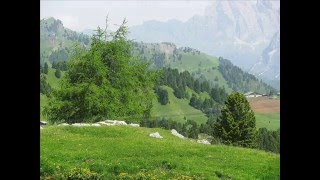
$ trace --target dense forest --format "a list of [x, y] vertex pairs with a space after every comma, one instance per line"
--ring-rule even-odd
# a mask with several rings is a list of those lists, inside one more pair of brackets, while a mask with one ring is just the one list
[[243, 71], [238, 67], [234, 65], [228, 60], [221, 57], [219, 57], [219, 63], [220, 61], [219, 70], [228, 83], [228, 86], [234, 91], [248, 92], [251, 91], [259, 92], [261, 93], [266, 92], [266, 94], [274, 94], [277, 92], [274, 88], [258, 79], [253, 75]]

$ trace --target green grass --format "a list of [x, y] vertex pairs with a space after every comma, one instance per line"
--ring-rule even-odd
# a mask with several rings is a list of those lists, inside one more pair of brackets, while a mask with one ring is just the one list
[[191, 98], [193, 93], [194, 94], [197, 96], [198, 99], [200, 97], [202, 100], [209, 99], [211, 98], [209, 94], [206, 92], [200, 92], [199, 94], [197, 93], [193, 90], [188, 87], [186, 87], [186, 92], [187, 92], [189, 96], [189, 101]]
[[57, 88], [60, 80], [62, 79], [65, 73], [66, 72], [61, 71], [61, 76], [62, 77], [58, 78], [55, 76], [55, 72], [56, 70], [52, 68], [49, 68], [48, 70], [47, 81], [51, 86], [53, 88]]
[[268, 129], [269, 130], [278, 130], [276, 129], [280, 128], [280, 113], [265, 114], [259, 113], [255, 113], [256, 118], [256, 122], [257, 128], [261, 128], [264, 127]]
[[[219, 179], [216, 174], [232, 177], [232, 179], [280, 179], [280, 155], [257, 150], [243, 148], [218, 145], [205, 145], [192, 142], [188, 139], [180, 139], [172, 135], [170, 131], [161, 129], [141, 128], [124, 126], [82, 127], [46, 126], [40, 133], [40, 159], [42, 174], [47, 174], [47, 176], [60, 172], [69, 172], [73, 167], [88, 168], [92, 171], [97, 172], [106, 179], [114, 179], [113, 174], [126, 173], [134, 175], [140, 172], [152, 173], [158, 179], [167, 179], [171, 177], [175, 174], [182, 175], [204, 177], [208, 179]], [[164, 138], [162, 139], [156, 139], [148, 136], [150, 133], [158, 131]]]
[[[226, 81], [221, 74], [218, 69], [219, 67], [219, 62], [218, 58], [207, 55], [202, 53], [193, 55], [192, 53], [182, 53], [182, 56], [181, 61], [176, 61], [171, 63], [171, 67], [173, 68], [177, 68], [179, 71], [183, 71], [187, 70], [191, 73], [195, 73], [195, 77], [198, 78], [202, 75], [209, 81], [216, 83], [219, 87], [223, 87], [224, 86], [226, 88], [227, 92], [231, 92], [231, 90], [228, 86]], [[216, 76], [218, 79], [218, 81], [215, 81]]]
[[188, 119], [193, 120], [200, 124], [206, 122], [207, 118], [204, 113], [199, 110], [196, 109], [189, 105], [189, 100], [185, 99], [179, 99], [173, 95], [173, 89], [167, 86], [163, 86], [160, 88], [166, 89], [168, 92], [169, 99], [169, 103], [165, 105], [161, 105], [157, 100], [158, 99], [154, 99], [153, 104], [152, 112], [151, 113], [152, 117], [165, 117], [172, 118], [172, 120], [182, 123], [185, 123], [186, 121], [184, 118], [185, 116], [188, 121]]
[[[64, 76], [65, 72], [61, 71], [61, 76], [60, 78], [56, 78], [54, 74], [55, 73], [55, 69], [49, 68], [48, 71], [48, 75], [46, 75], [47, 79], [47, 81], [50, 85], [53, 88], [57, 88], [59, 84], [59, 82], [62, 78]], [[46, 115], [45, 117], [42, 112], [43, 110], [43, 106], [44, 108], [45, 104], [46, 106], [49, 98], [46, 95], [40, 94], [40, 116], [41, 120], [47, 120]]]
[[47, 120], [47, 118], [44, 114], [43, 116], [42, 110], [43, 112], [43, 107], [47, 104], [48, 100], [48, 97], [46, 95], [40, 94], [40, 119], [43, 120]]

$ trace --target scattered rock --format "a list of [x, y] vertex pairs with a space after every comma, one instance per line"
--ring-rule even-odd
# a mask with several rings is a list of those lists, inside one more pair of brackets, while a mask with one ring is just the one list
[[[103, 126], [101, 125], [109, 126], [122, 125], [126, 125], [128, 124], [124, 121], [110, 120], [105, 120], [107, 121], [103, 121], [91, 124], [85, 123], [75, 123], [70, 125], [75, 126]], [[59, 125], [68, 125], [70, 124], [63, 123], [61, 124]], [[134, 126], [136, 126], [135, 124]]]
[[135, 124], [131, 123], [128, 125], [135, 127], [140, 127], [140, 125], [139, 124]]
[[206, 144], [211, 144], [208, 140], [204, 139], [200, 140], [197, 140], [197, 143]]
[[47, 122], [45, 121], [40, 121], [40, 125], [47, 125]]
[[164, 138], [157, 132], [149, 134], [150, 137], [160, 138]]
[[180, 138], [186, 138], [184, 136], [180, 134], [174, 129], [172, 129], [171, 132], [174, 136], [176, 136]]
[[76, 123], [72, 124], [72, 126], [90, 126], [90, 124], [82, 123]]
[[112, 120], [108, 120], [104, 121], [98, 122], [100, 125], [112, 126], [117, 125], [126, 125], [128, 124], [124, 121]]
[[114, 126], [114, 124], [103, 122], [105, 121], [100, 121], [102, 122], [98, 122], [98, 124], [108, 126]]
[[68, 126], [70, 124], [64, 123], [60, 124], [57, 126]]
[[112, 120], [107, 120], [104, 122], [116, 125], [126, 125], [128, 124], [124, 121]]

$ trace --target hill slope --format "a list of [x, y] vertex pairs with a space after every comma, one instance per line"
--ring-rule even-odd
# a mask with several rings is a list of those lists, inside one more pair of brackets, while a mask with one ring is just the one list
[[[233, 179], [280, 179], [280, 155], [265, 152], [257, 150], [217, 145], [205, 145], [192, 142], [188, 139], [180, 139], [174, 136], [168, 130], [147, 128], [121, 126], [83, 127], [47, 126], [42, 129], [40, 139], [41, 147], [40, 151], [41, 175], [51, 176], [60, 172], [66, 172], [75, 167], [88, 168], [93, 171], [103, 175], [104, 179], [115, 179], [115, 175], [122, 176], [133, 176], [137, 177], [138, 173], [145, 175], [149, 174], [157, 179], [166, 179], [174, 177], [190, 176], [204, 177], [210, 179], [219, 179], [218, 176], [222, 177], [230, 177]], [[163, 139], [157, 139], [147, 136], [153, 132], [159, 132]]]
[[134, 53], [139, 55], [144, 61], [151, 63], [151, 68], [156, 69], [160, 69], [163, 67], [169, 67], [177, 69], [181, 72], [184, 71], [188, 71], [196, 78], [200, 78], [200, 80], [209, 80], [212, 86], [217, 85], [221, 87], [226, 87], [227, 92], [236, 91], [240, 91], [244, 93], [250, 91], [254, 91], [262, 93], [267, 93], [270, 91], [275, 91], [275, 89], [259, 80], [254, 76], [243, 71], [238, 67], [233, 65], [229, 60], [208, 55], [195, 49], [188, 47], [182, 47], [178, 48], [175, 44], [166, 42], [160, 43], [143, 43], [133, 42], [134, 49]]
[[[65, 73], [66, 72], [61, 71], [61, 76], [62, 77], [58, 78], [54, 75], [55, 73], [55, 69], [51, 68], [48, 68], [48, 75], [44, 74], [43, 74], [46, 78], [48, 80], [46, 80], [52, 88], [57, 88], [57, 87], [59, 84], [59, 82], [63, 77]], [[47, 105], [48, 99], [49, 98], [45, 95], [40, 93], [40, 119], [43, 120], [47, 120], [46, 116], [42, 113], [43, 109], [44, 106]]]
[[[232, 60], [232, 63], [239, 66], [245, 70], [249, 70], [254, 64], [259, 62], [260, 57], [274, 35], [280, 28], [280, 11], [279, 6], [275, 6], [280, 1], [272, 1], [259, 0], [255, 1], [211, 1], [209, 6], [206, 9], [203, 15], [195, 15], [184, 22], [177, 20], [170, 19], [166, 22], [156, 21], [157, 20], [146, 21], [140, 25], [130, 27], [130, 38], [145, 42], [159, 42], [169, 41], [177, 44], [180, 46], [188, 46], [193, 47], [212, 55], [218, 55]], [[274, 61], [270, 61], [267, 66], [263, 66], [256, 71], [262, 72], [269, 70], [269, 73], [262, 74], [262, 77], [266, 77], [274, 79], [278, 72], [280, 63], [279, 56]]]
[[[161, 105], [156, 98], [153, 102], [153, 106], [152, 111], [151, 113], [152, 117], [163, 117], [170, 118], [175, 121], [182, 123], [184, 123], [188, 120], [193, 120], [200, 124], [202, 123], [206, 123], [207, 119], [207, 118], [204, 113], [200, 111], [189, 105], [189, 99], [178, 99], [178, 98], [174, 96], [172, 88], [166, 86], [162, 86], [163, 89], [167, 90], [169, 99], [169, 103], [165, 105]], [[194, 94], [198, 95], [198, 94], [194, 92]], [[186, 117], [186, 119], [183, 118]], [[206, 95], [201, 95], [204, 96]]]
[[62, 22], [59, 19], [50, 18], [46, 19], [41, 19], [40, 22], [40, 63], [56, 61], [68, 60], [69, 58], [70, 49], [74, 43], [78, 43], [83, 46], [89, 46], [90, 42], [89, 36], [82, 33], [78, 33], [69, 29], [64, 27]]
[[[150, 61], [152, 64], [152, 68], [159, 69], [166, 66], [172, 68], [176, 68], [180, 71], [189, 71], [194, 77], [209, 80], [213, 85], [216, 84], [226, 88], [227, 92], [231, 92], [232, 90], [244, 92], [253, 91], [262, 93], [266, 93], [271, 90], [271, 88], [257, 79], [253, 75], [247, 74], [232, 64], [229, 60], [223, 59], [218, 59], [217, 57], [211, 56], [190, 47], [183, 47], [177, 48], [175, 44], [171, 43], [143, 43], [133, 42], [134, 48], [134, 53], [141, 56], [144, 61]], [[40, 38], [41, 42], [40, 51], [40, 62], [67, 61], [68, 61], [71, 53], [71, 48], [74, 43], [78, 43], [83, 46], [88, 48], [90, 44], [90, 37], [81, 33], [78, 33], [69, 29], [65, 28], [60, 20], [52, 18], [40, 20]], [[234, 77], [240, 81], [238, 83], [232, 82], [229, 77]], [[228, 70], [227, 74], [222, 70]], [[227, 61], [230, 63], [220, 63], [223, 62]]]

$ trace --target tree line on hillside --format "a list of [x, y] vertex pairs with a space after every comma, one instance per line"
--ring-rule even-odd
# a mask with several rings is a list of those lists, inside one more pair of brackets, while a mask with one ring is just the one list
[[[162, 68], [162, 74], [159, 79], [155, 91], [158, 97], [158, 101], [163, 105], [168, 104], [168, 94], [165, 89], [161, 89], [160, 86], [164, 86], [163, 85], [171, 87], [174, 91], [175, 96], [180, 99], [190, 99], [189, 105], [204, 112], [208, 116], [215, 116], [219, 115], [221, 106], [222, 106], [227, 96], [225, 89], [217, 86], [211, 87], [207, 80], [200, 81], [199, 79], [195, 79], [188, 71], [180, 72], [176, 69], [166, 68]], [[198, 94], [203, 93], [208, 93], [210, 97], [209, 99], [202, 99], [194, 94], [190, 97], [186, 90], [187, 87], [194, 91]]]
[[276, 93], [276, 90], [272, 87], [271, 86], [264, 83], [260, 80], [260, 81], [253, 75], [243, 71], [238, 67], [234, 65], [228, 60], [221, 57], [219, 57], [219, 70], [224, 78], [227, 82], [229, 87], [235, 91], [247, 92], [252, 91], [256, 91], [256, 92], [269, 94], [272, 93]]
[[48, 68], [49, 68], [47, 63], [45, 63], [43, 67], [40, 63], [40, 93], [46, 95], [47, 97], [51, 97], [50, 96], [52, 89], [50, 85], [47, 81], [47, 76], [46, 76], [48, 73]]
[[54, 61], [52, 64], [52, 68], [62, 71], [67, 71], [68, 69], [67, 62], [66, 61], [62, 61], [56, 62]]
[[50, 85], [47, 81], [47, 79], [45, 75], [44, 74], [40, 74], [40, 93], [46, 95], [47, 97], [51, 97], [50, 96], [52, 89]]
[[71, 52], [66, 48], [61, 48], [57, 50], [52, 52], [49, 57], [49, 61], [50, 63], [54, 63], [54, 62], [56, 63], [62, 61], [68, 61], [69, 59], [69, 55], [67, 55]]
[[[57, 62], [59, 63], [53, 62], [52, 64], [52, 68], [55, 69], [55, 73], [54, 74], [56, 78], [61, 78], [61, 71], [67, 71], [68, 69], [67, 64], [68, 63], [64, 61], [62, 62]], [[41, 63], [40, 66], [40, 75], [44, 76], [45, 78], [47, 74], [48, 76], [49, 68], [47, 61], [46, 63], [45, 61], [44, 65], [43, 67]], [[41, 79], [40, 84], [45, 84], [43, 83], [48, 84], [45, 86], [51, 86], [46, 82], [46, 78], [42, 80]], [[42, 92], [41, 90], [40, 92]]]
[[[169, 56], [167, 57], [166, 56], [166, 53], [157, 50], [157, 46], [161, 45], [156, 43], [152, 43], [149, 45], [153, 46], [153, 48], [149, 48], [141, 42], [141, 43], [136, 42], [132, 42], [135, 52], [139, 54], [144, 62], [150, 61], [151, 63], [150, 69], [151, 68], [157, 70], [162, 69], [162, 68], [167, 66], [168, 65], [166, 62], [166, 58], [167, 58], [170, 60], [171, 58], [173, 62], [180, 61], [182, 58], [182, 54], [180, 54], [174, 43], [162, 42], [161, 44], [166, 44], [166, 45], [170, 46], [174, 49], [172, 53], [173, 54], [167, 54]], [[180, 48], [181, 51], [187, 53], [193, 53], [193, 54], [197, 53], [199, 54], [200, 52], [191, 48], [186, 47], [184, 48]], [[147, 59], [146, 54], [150, 53], [151, 57], [150, 59]]]

